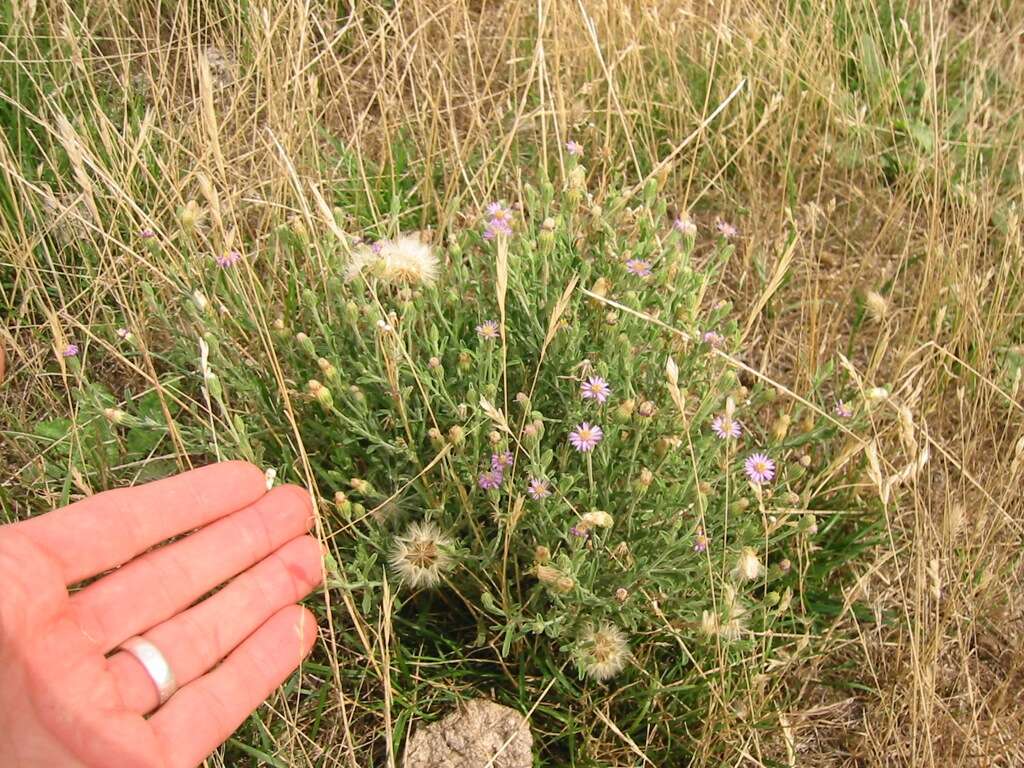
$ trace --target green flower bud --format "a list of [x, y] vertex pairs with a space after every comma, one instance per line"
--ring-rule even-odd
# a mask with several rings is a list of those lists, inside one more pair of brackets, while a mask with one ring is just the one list
[[311, 339], [303, 332], [296, 333], [295, 339], [301, 349], [314, 358], [317, 357], [315, 347]]

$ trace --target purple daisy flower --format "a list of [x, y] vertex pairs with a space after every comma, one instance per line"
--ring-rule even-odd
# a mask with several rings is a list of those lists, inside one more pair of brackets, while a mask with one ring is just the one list
[[719, 348], [724, 344], [725, 340], [722, 335], [714, 331], [705, 331], [702, 336], [702, 341], [713, 348]]
[[650, 276], [652, 274], [651, 267], [651, 263], [648, 261], [636, 258], [627, 260], [625, 265], [628, 272], [636, 276], [645, 278]]
[[483, 234], [485, 240], [491, 240], [500, 235], [510, 236], [512, 232], [511, 226], [506, 222], [495, 219], [488, 223]]
[[772, 480], [775, 476], [775, 470], [776, 466], [774, 461], [766, 455], [761, 453], [755, 453], [748, 457], [745, 462], [744, 467], [745, 472], [750, 481], [758, 485], [766, 483]]
[[569, 435], [569, 440], [573, 447], [579, 452], [587, 452], [592, 451], [603, 438], [603, 431], [600, 426], [583, 422], [576, 427]]
[[677, 231], [685, 235], [694, 235], [697, 231], [697, 227], [688, 214], [682, 214], [673, 221], [673, 228]]
[[504, 473], [500, 470], [495, 469], [480, 473], [478, 480], [479, 487], [485, 490], [498, 489], [504, 480]]
[[493, 320], [488, 320], [475, 327], [476, 331], [481, 338], [487, 340], [495, 340], [500, 338], [500, 328], [498, 323]]
[[715, 221], [715, 227], [721, 235], [727, 239], [732, 239], [738, 236], [739, 233], [737, 228], [733, 225], [719, 218]]
[[68, 343], [62, 352], [62, 356], [66, 358], [74, 357], [78, 355], [80, 350], [76, 344], [72, 343]]
[[577, 527], [579, 526], [574, 526], [570, 529], [570, 533], [574, 536], [580, 538], [588, 538], [590, 533], [588, 529]]
[[148, 227], [144, 227], [146, 228], [141, 229], [139, 234], [142, 239], [149, 239], [154, 238], [156, 234], [154, 230]]
[[704, 529], [698, 529], [694, 536], [693, 551], [698, 553], [706, 551], [710, 542], [710, 538], [705, 533]]
[[540, 478], [531, 478], [528, 483], [527, 492], [534, 500], [543, 500], [551, 495], [550, 483], [546, 479]]
[[116, 334], [119, 338], [123, 340], [127, 340], [131, 338], [132, 334], [126, 327], [121, 327], [116, 330]]
[[569, 155], [576, 157], [583, 157], [583, 146], [574, 140], [569, 140], [566, 144], [566, 149]]
[[500, 452], [492, 454], [491, 461], [492, 470], [504, 473], [504, 469], [511, 467], [513, 463], [513, 454], [509, 451]]
[[851, 406], [842, 400], [840, 400], [836, 403], [834, 411], [837, 416], [844, 419], [849, 419], [853, 415]]
[[234, 266], [241, 258], [241, 254], [237, 250], [233, 249], [223, 255], [217, 258], [216, 261], [219, 267], [226, 269]]
[[589, 377], [587, 381], [581, 384], [581, 397], [584, 399], [593, 399], [602, 404], [607, 400], [611, 393], [610, 387], [606, 380], [600, 377]]
[[715, 417], [712, 423], [711, 427], [714, 432], [720, 439], [739, 438], [742, 430], [739, 422], [727, 415], [723, 414]]

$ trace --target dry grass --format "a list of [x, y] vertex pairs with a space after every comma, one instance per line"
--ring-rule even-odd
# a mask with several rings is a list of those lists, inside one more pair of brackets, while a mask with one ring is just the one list
[[[358, 12], [336, 15], [319, 2], [155, 4], [136, 0], [77, 3], [15, 1], [0, 56], [6, 73], [0, 98], [5, 140], [0, 142], [2, 289], [10, 373], [0, 400], [10, 426], [76, 410], [74, 394], [53, 355], [69, 337], [104, 344], [91, 330], [124, 311], [147, 349], [161, 346], [145, 332], [151, 299], [172, 308], [203, 275], [186, 254], [176, 213], [194, 199], [202, 215], [194, 237], [213, 254], [244, 240], [277, 253], [267, 274], [248, 276], [253, 306], [268, 325], [292, 266], [274, 246], [273, 230], [292, 221], [313, 232], [389, 216], [380, 189], [400, 190], [403, 228], [436, 227], [438, 238], [493, 197], [514, 198], [545, 157], [560, 158], [569, 136], [586, 145], [593, 187], [641, 182], [663, 158], [675, 158], [656, 174], [663, 193], [707, 225], [718, 212], [737, 221], [744, 235], [741, 255], [719, 292], [745, 320], [753, 307], [748, 363], [787, 384], [804, 388], [831, 353], [842, 350], [867, 387], [889, 383], [896, 395], [877, 423], [877, 491], [902, 471], [906, 480], [888, 496], [886, 539], [851, 596], [869, 604], [877, 622], [864, 624], [847, 611], [833, 627], [831, 654], [795, 663], [791, 679], [806, 707], [779, 714], [786, 728], [767, 739], [732, 721], [731, 743], [752, 745], [745, 764], [760, 764], [771, 754], [784, 765], [1024, 765], [1024, 620], [1021, 400], [1006, 353], [1022, 343], [1021, 166], [1022, 8], [1013, 2], [935, 0], [890, 13], [873, 2], [572, 2], [500, 3], [463, 0], [357, 4]], [[315, 744], [292, 716], [291, 742], [275, 745], [296, 765], [352, 765], [375, 729], [390, 725], [390, 677], [374, 690], [346, 687], [346, 667], [388, 665], [391, 627], [364, 626], [351, 604], [351, 625], [365, 642], [365, 659], [329, 657], [340, 697], [327, 705]], [[59, 503], [30, 472], [41, 460], [8, 433], [1, 501], [8, 519]], [[109, 370], [108, 381], [157, 386], [158, 358]], [[672, 153], [740, 82], [739, 96], [678, 153]], [[161, 260], [136, 247], [135, 230], [155, 228], [163, 247]], [[874, 320], [861, 309], [867, 289], [886, 295], [888, 311]], [[184, 442], [173, 434], [164, 449], [182, 467], [191, 461]], [[300, 267], [315, 285], [328, 279], [316, 254]], [[637, 758], [608, 728], [605, 755]], [[798, 238], [788, 268], [775, 272], [789, 232]], [[336, 203], [345, 215], [327, 222]], [[90, 491], [77, 477], [71, 492]]]

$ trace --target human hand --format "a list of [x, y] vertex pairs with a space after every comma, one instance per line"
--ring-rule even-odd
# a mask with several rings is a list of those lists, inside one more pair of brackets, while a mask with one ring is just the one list
[[[145, 485], [102, 493], [36, 518], [0, 528], [0, 764], [6, 768], [195, 768], [294, 670], [311, 648], [317, 634], [314, 614], [295, 604], [322, 580], [321, 549], [316, 539], [306, 534], [313, 521], [310, 495], [294, 485], [266, 491], [264, 475], [254, 466], [240, 462], [225, 462]], [[134, 655], [114, 649], [138, 634], [160, 649], [176, 679], [178, 690], [161, 706], [154, 681]], [[119, 566], [113, 571], [71, 595], [66, 587]], [[153, 551], [146, 551], [169, 538], [199, 528], [194, 533]], [[192, 603], [237, 574], [241, 574], [204, 601]]]

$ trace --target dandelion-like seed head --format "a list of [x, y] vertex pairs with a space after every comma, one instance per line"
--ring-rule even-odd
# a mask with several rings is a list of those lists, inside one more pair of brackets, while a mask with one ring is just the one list
[[582, 668], [589, 677], [600, 682], [608, 680], [620, 673], [625, 667], [630, 655], [629, 647], [625, 634], [615, 625], [609, 622], [603, 622], [598, 625], [591, 624], [585, 627], [579, 636], [577, 651]]
[[765, 454], [761, 453], [756, 453], [749, 456], [744, 463], [744, 470], [749, 480], [753, 483], [759, 485], [769, 482], [775, 477], [775, 462]]
[[584, 399], [592, 399], [602, 404], [607, 400], [611, 393], [610, 387], [608, 383], [603, 377], [589, 377], [589, 379], [581, 384], [581, 397]]
[[500, 338], [500, 328], [498, 323], [493, 320], [488, 320], [476, 326], [476, 332], [482, 339], [490, 341], [495, 340]]
[[758, 579], [764, 572], [763, 567], [758, 557], [757, 551], [750, 547], [745, 547], [740, 554], [733, 572], [733, 577], [740, 581], [753, 581]]
[[729, 415], [722, 414], [715, 417], [711, 426], [713, 432], [721, 439], [725, 440], [730, 438], [735, 439], [741, 437], [742, 429], [740, 423]]
[[528, 483], [527, 492], [533, 500], [542, 500], [551, 496], [551, 491], [549, 482], [543, 478], [531, 478]]
[[569, 435], [569, 441], [576, 450], [580, 452], [587, 452], [592, 451], [603, 438], [603, 431], [600, 426], [583, 422], [576, 427]]
[[416, 522], [411, 524], [403, 535], [396, 537], [391, 553], [390, 564], [403, 583], [413, 588], [434, 587], [440, 582], [443, 574], [451, 570], [454, 563], [451, 553], [452, 542], [434, 523]]
[[437, 280], [439, 269], [439, 261], [431, 246], [415, 236], [403, 235], [394, 240], [378, 240], [371, 246], [362, 246], [354, 254], [346, 272], [346, 279], [350, 281], [363, 271], [368, 270], [390, 285], [405, 286], [432, 285]]

